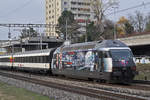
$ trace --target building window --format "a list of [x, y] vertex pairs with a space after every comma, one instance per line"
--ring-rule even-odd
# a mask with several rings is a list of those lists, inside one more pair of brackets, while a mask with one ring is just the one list
[[64, 11], [67, 11], [67, 8], [64, 8]]
[[71, 8], [71, 10], [77, 10], [77, 8]]
[[67, 2], [64, 2], [64, 5], [67, 5]]
[[57, 3], [57, 7], [59, 5], [58, 1]]
[[75, 2], [71, 2], [72, 5], [75, 5], [77, 3]]

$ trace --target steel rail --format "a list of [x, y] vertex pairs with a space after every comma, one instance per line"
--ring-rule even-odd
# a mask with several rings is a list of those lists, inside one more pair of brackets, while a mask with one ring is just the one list
[[100, 99], [105, 100], [144, 100], [146, 99], [135, 97], [136, 96], [131, 96], [119, 94], [108, 92], [96, 89], [83, 88], [83, 87], [68, 85], [57, 83], [46, 81], [45, 81], [38, 79], [28, 77], [17, 75], [12, 74], [8, 73], [0, 72], [1, 77], [2, 76], [11, 78], [19, 80], [28, 82], [44, 86], [48, 87], [62, 90], [70, 92], [79, 94], [91, 97]]

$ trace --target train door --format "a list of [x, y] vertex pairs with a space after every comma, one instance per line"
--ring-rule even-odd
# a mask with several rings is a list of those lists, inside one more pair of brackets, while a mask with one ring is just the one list
[[101, 79], [105, 79], [108, 80], [110, 76], [109, 76], [112, 71], [112, 59], [110, 55], [110, 52], [108, 51], [98, 51], [98, 55], [99, 59], [98, 58], [99, 68], [99, 76]]
[[108, 51], [99, 51], [99, 59], [100, 65], [99, 63], [100, 71], [101, 72], [112, 72], [112, 59], [110, 55], [110, 52]]

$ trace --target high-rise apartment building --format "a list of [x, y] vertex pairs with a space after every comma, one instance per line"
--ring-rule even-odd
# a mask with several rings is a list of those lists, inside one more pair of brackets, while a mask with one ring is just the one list
[[63, 11], [67, 10], [72, 12], [74, 15], [76, 21], [82, 26], [79, 30], [84, 33], [86, 30], [85, 31], [86, 21], [89, 20], [94, 20], [94, 17], [92, 13], [91, 12], [92, 8], [91, 10], [90, 1], [92, 0], [46, 0], [46, 24], [51, 24], [53, 25], [49, 28], [47, 30], [47, 36], [57, 36], [56, 29], [55, 31], [55, 26], [53, 26], [54, 25], [58, 24], [58, 19], [61, 15]]

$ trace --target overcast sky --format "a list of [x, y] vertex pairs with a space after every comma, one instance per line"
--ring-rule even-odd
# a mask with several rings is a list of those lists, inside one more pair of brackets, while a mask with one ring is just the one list
[[[26, 23], [24, 24], [33, 23], [45, 23], [45, 0], [1, 0], [0, 3], [0, 23]], [[119, 3], [119, 8], [116, 10], [119, 10], [127, 8], [144, 3], [150, 2], [150, 0], [117, 0], [121, 3]], [[122, 16], [127, 16], [129, 14], [134, 14], [135, 11], [138, 10], [145, 14], [146, 15], [149, 11], [150, 13], [150, 5], [147, 5], [142, 7], [130, 10], [124, 12], [118, 13], [115, 15], [117, 19]], [[8, 32], [8, 28], [6, 28], [0, 27], [0, 40], [3, 39], [9, 39], [7, 38]], [[108, 18], [113, 20], [114, 18], [114, 14], [110, 15], [109, 14]], [[15, 35], [13, 29], [11, 31], [14, 35], [13, 37], [15, 37]], [[112, 11], [113, 13], [113, 10]]]

